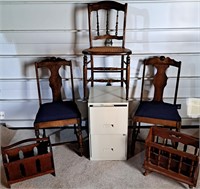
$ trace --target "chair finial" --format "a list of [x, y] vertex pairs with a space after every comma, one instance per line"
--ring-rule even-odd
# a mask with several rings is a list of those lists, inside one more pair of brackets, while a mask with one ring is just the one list
[[160, 59], [162, 62], [165, 58], [165, 56], [161, 56]]

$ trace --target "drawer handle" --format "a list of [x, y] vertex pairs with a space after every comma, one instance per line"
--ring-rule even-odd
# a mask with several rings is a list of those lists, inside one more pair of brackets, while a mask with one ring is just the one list
[[103, 151], [106, 152], [114, 151], [114, 148], [106, 147], [108, 148], [104, 148]]
[[107, 128], [114, 127], [114, 124], [106, 123], [105, 122], [104, 127]]

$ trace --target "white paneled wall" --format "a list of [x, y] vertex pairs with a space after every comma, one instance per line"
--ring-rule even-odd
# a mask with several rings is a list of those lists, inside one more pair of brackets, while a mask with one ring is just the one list
[[[73, 61], [73, 68], [76, 87], [76, 95], [77, 99], [83, 98], [82, 79], [82, 50], [89, 46], [88, 34], [87, 11], [86, 3], [92, 1], [85, 1], [76, 0], [72, 1], [62, 0], [25, 0], [21, 1], [17, 0], [0, 0], [0, 111], [5, 111], [5, 119], [0, 121], [5, 123], [12, 127], [32, 127], [34, 118], [38, 107], [38, 99], [35, 78], [34, 62], [39, 58], [49, 56], [53, 56], [65, 58]], [[181, 77], [178, 98], [178, 103], [182, 103], [182, 108], [180, 111], [183, 121], [183, 125], [195, 125], [199, 124], [198, 119], [193, 119], [187, 116], [187, 109], [186, 102], [189, 97], [196, 97], [200, 98], [200, 2], [196, 0], [144, 0], [122, 1], [118, 2], [128, 2], [128, 7], [126, 41], [126, 47], [131, 49], [133, 53], [131, 56], [131, 68], [130, 99], [134, 99], [130, 104], [130, 116], [134, 110], [135, 104], [140, 94], [140, 84], [141, 70], [139, 60], [155, 55], [159, 55], [169, 56], [178, 61], [182, 61]], [[104, 61], [114, 63], [116, 57], [98, 57], [97, 62], [101, 65]], [[166, 101], [171, 99], [171, 91], [166, 91], [167, 97]], [[172, 78], [170, 82], [174, 82]]]

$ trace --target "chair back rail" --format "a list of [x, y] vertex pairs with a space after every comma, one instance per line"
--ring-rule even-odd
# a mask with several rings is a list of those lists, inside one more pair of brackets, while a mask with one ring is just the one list
[[[122, 46], [124, 49], [125, 41], [126, 20], [127, 10], [127, 3], [123, 4], [117, 2], [111, 1], [101, 1], [97, 3], [89, 3], [88, 6], [88, 11], [89, 35], [90, 47], [93, 47], [93, 40], [105, 40], [105, 45], [112, 46], [113, 42], [113, 39], [120, 40], [122, 40]], [[95, 12], [96, 16], [96, 28], [93, 28], [91, 23], [93, 23], [93, 14], [91, 14]], [[122, 24], [122, 28], [119, 27], [121, 19], [120, 16], [120, 12], [124, 13], [123, 14]], [[101, 20], [102, 12], [105, 16], [105, 22], [102, 23]], [[114, 24], [113, 29], [111, 26], [111, 21], [115, 23]], [[122, 34], [120, 36], [119, 34], [119, 30], [123, 30]], [[96, 35], [93, 36], [94, 32], [92, 31], [96, 31]], [[113, 17], [111, 16], [116, 15]], [[100, 33], [102, 32], [103, 34]], [[110, 33], [112, 32], [113, 34]]]
[[144, 99], [143, 98], [144, 86], [146, 70], [146, 66], [152, 66], [156, 72], [157, 73], [153, 73], [153, 79], [152, 83], [154, 86], [154, 92], [153, 101], [157, 101], [159, 102], [163, 101], [163, 96], [164, 90], [167, 84], [168, 77], [166, 73], [170, 66], [177, 67], [176, 83], [175, 86], [174, 99], [173, 103], [176, 104], [178, 91], [179, 82], [181, 66], [181, 62], [178, 62], [174, 60], [169, 58], [169, 57], [166, 58], [163, 56], [159, 57], [154, 57], [144, 60], [143, 76], [142, 83], [141, 96], [140, 100]]
[[[49, 85], [51, 87], [53, 100], [54, 102], [57, 101], [62, 101], [62, 94], [61, 90], [62, 86], [62, 79], [59, 73], [60, 68], [63, 67], [69, 66], [70, 68], [71, 85], [72, 89], [72, 98], [73, 102], [75, 100], [74, 91], [73, 75], [72, 70], [72, 66], [71, 61], [67, 61], [62, 59], [56, 58], [53, 57], [53, 58], [46, 59], [40, 62], [36, 62], [35, 65], [36, 74], [38, 93], [39, 99], [39, 103], [42, 104], [41, 89], [40, 82], [40, 78], [38, 69], [40, 68], [44, 68], [50, 70]], [[53, 61], [53, 65], [52, 63]]]

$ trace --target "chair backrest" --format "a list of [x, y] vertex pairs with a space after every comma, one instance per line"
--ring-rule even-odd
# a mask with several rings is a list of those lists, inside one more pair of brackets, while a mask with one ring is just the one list
[[[168, 57], [160, 56], [162, 57], [152, 57], [145, 60], [144, 61], [143, 73], [142, 80], [141, 98], [140, 100], [142, 101], [144, 93], [144, 87], [146, 79], [152, 79], [152, 83], [154, 87], [153, 101], [163, 102], [163, 97], [165, 86], [166, 88], [168, 78], [167, 75], [167, 71], [169, 67], [173, 67], [177, 68], [176, 71], [175, 77], [176, 81], [175, 82], [174, 99], [173, 98], [174, 102], [172, 103], [176, 104], [177, 97], [178, 91], [179, 81], [180, 75], [181, 63], [180, 61], [178, 62]], [[147, 66], [151, 66], [153, 71], [153, 73], [150, 73], [148, 77], [145, 75]]]
[[113, 1], [99, 1], [101, 2], [93, 3], [89, 3], [88, 6], [88, 17], [89, 31], [89, 35], [90, 47], [97, 46], [94, 43], [95, 40], [102, 41], [99, 43], [99, 46], [102, 46], [102, 44], [106, 46], [112, 46], [113, 44], [113, 40], [120, 40], [122, 44], [118, 44], [114, 46], [120, 46], [124, 47], [125, 43], [126, 18], [127, 12], [127, 3], [123, 4]]
[[[73, 77], [72, 66], [71, 61], [68, 61], [64, 59], [51, 57], [53, 58], [48, 58], [43, 60], [39, 62], [35, 62], [35, 67], [37, 83], [38, 93], [39, 99], [39, 103], [42, 104], [41, 85], [40, 80], [45, 78], [48, 77], [49, 81], [49, 84], [50, 88], [51, 88], [53, 101], [62, 101], [62, 79], [59, 72], [59, 71], [62, 66], [65, 70], [66, 69], [68, 65], [68, 67], [70, 71], [71, 87], [72, 100], [74, 101], [75, 100], [74, 91]], [[45, 74], [45, 77], [40, 75], [39, 73], [39, 69], [47, 69], [47, 76]], [[65, 81], [68, 79], [64, 78]]]

